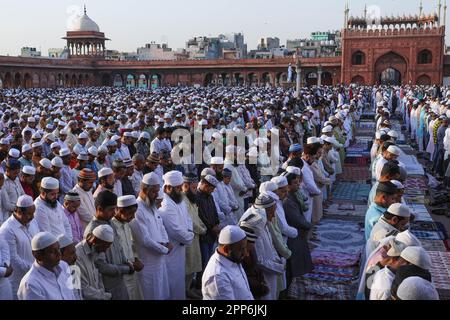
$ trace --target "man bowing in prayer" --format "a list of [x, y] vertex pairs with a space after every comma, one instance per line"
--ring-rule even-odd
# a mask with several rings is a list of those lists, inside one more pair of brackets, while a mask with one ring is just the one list
[[160, 213], [169, 237], [169, 241], [173, 243], [174, 247], [167, 257], [167, 265], [169, 278], [170, 292], [170, 299], [175, 300], [184, 300], [186, 295], [185, 284], [185, 267], [186, 261], [185, 246], [191, 244], [194, 237], [193, 228], [193, 224], [189, 214], [185, 203], [183, 202], [182, 187], [184, 180], [180, 171], [170, 171], [163, 176], [164, 184], [164, 195], [160, 210]]

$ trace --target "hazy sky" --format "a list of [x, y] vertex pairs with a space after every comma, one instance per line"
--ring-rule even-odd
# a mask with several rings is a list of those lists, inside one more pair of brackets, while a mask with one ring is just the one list
[[[134, 51], [139, 47], [152, 41], [159, 43], [166, 42], [174, 49], [183, 48], [188, 39], [195, 36], [216, 36], [221, 33], [243, 32], [249, 49], [255, 48], [260, 37], [275, 36], [280, 38], [281, 44], [285, 44], [286, 39], [304, 38], [314, 31], [325, 31], [339, 29], [343, 26], [344, 0], [213, 0], [92, 0], [66, 0], [12, 1], [0, 0], [0, 55], [18, 55], [22, 46], [37, 47], [46, 57], [48, 48], [63, 48], [66, 42], [62, 39], [75, 12], [80, 12], [85, 2], [89, 17], [94, 20], [111, 40], [107, 44], [107, 48], [123, 51]], [[410, 13], [417, 14], [420, 0], [349, 0], [350, 15], [362, 15], [365, 4], [379, 6], [383, 15]], [[436, 10], [438, 0], [423, 0], [426, 14]]]

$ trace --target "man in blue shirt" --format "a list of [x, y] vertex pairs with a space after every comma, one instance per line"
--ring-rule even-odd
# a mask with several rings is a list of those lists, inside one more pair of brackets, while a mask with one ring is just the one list
[[378, 221], [379, 219], [388, 208], [391, 204], [396, 203], [398, 198], [397, 193], [397, 186], [389, 181], [386, 182], [379, 182], [376, 193], [374, 201], [369, 207], [366, 213], [365, 220], [365, 234], [366, 240], [368, 240], [373, 227]]

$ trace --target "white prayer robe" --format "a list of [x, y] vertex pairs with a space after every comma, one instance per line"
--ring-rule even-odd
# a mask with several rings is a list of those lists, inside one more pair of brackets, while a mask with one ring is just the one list
[[144, 268], [138, 275], [143, 294], [144, 300], [166, 300], [170, 298], [169, 282], [166, 258], [167, 260], [168, 249], [160, 243], [168, 243], [169, 239], [162, 219], [156, 207], [150, 208], [141, 198], [137, 198], [138, 208], [134, 219], [129, 224], [131, 229], [134, 243], [138, 255], [144, 265]]
[[392, 283], [396, 275], [391, 271], [390, 271], [388, 267], [385, 267], [375, 273], [373, 281], [370, 292], [370, 300], [388, 300], [391, 296], [391, 291]]
[[80, 207], [78, 209], [78, 213], [81, 221], [84, 227], [86, 227], [89, 222], [91, 221], [94, 216], [96, 211], [95, 206], [95, 201], [92, 193], [91, 190], [87, 192], [84, 190], [77, 184], [73, 189], [72, 191], [78, 193], [80, 197], [81, 203]]
[[202, 279], [202, 294], [204, 300], [254, 300], [249, 286], [247, 277], [245, 272], [240, 264], [237, 264], [216, 252], [211, 257], [204, 271]]
[[167, 266], [169, 278], [170, 292], [170, 298], [173, 300], [183, 300], [186, 298], [185, 285], [185, 271], [186, 259], [185, 246], [191, 244], [194, 237], [193, 228], [193, 223], [187, 209], [186, 205], [183, 201], [179, 204], [177, 204], [165, 193], [160, 210], [160, 214], [162, 218], [170, 241], [174, 246], [174, 247], [167, 257]]
[[312, 217], [313, 205], [313, 196], [320, 195], [321, 193], [320, 189], [317, 186], [314, 180], [312, 170], [311, 172], [310, 166], [304, 159], [303, 161], [304, 165], [302, 169], [303, 179], [302, 183], [304, 191], [307, 192], [308, 199], [307, 203], [308, 207], [308, 209], [305, 213], [305, 217], [308, 222], [311, 222]]
[[21, 280], [31, 267], [35, 259], [32, 254], [31, 243], [32, 238], [39, 232], [39, 228], [37, 224], [36, 220], [32, 220], [27, 226], [22, 225], [13, 215], [0, 227], [0, 237], [4, 237], [8, 244], [10, 256], [10, 262], [13, 269], [13, 273], [10, 277], [13, 293], [13, 298], [17, 300], [17, 292]]
[[64, 209], [58, 201], [56, 208], [51, 208], [45, 201], [38, 197], [34, 202], [36, 209], [35, 214], [35, 218], [39, 227], [39, 230], [42, 232], [46, 231], [51, 233], [57, 237], [62, 234], [66, 235], [70, 239], [72, 239], [72, 234], [71, 227], [69, 221], [64, 212]]
[[70, 274], [67, 274], [68, 267], [67, 263], [61, 260], [58, 266], [57, 266], [51, 271], [41, 266], [36, 262], [34, 262], [31, 268], [23, 278], [20, 284], [18, 292], [18, 300], [76, 300], [73, 289], [70, 287], [71, 283]]
[[13, 300], [13, 295], [12, 288], [10, 280], [11, 275], [8, 277], [6, 277], [6, 266], [4, 265], [10, 266], [10, 254], [8, 245], [5, 239], [0, 235], [0, 301], [5, 300]]

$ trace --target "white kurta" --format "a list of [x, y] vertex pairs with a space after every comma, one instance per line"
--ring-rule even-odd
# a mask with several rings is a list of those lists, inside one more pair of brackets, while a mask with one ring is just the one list
[[185, 245], [190, 245], [194, 237], [193, 228], [193, 224], [189, 214], [185, 203], [176, 204], [166, 193], [164, 196], [160, 209], [160, 213], [170, 241], [174, 246], [174, 247], [167, 257], [167, 266], [169, 278], [170, 294], [170, 298], [173, 300], [185, 300], [185, 270], [186, 260]]
[[64, 261], [60, 261], [59, 265], [51, 271], [34, 262], [30, 270], [23, 278], [20, 284], [18, 292], [18, 300], [76, 300], [73, 290], [69, 287], [71, 283], [70, 274], [65, 273], [69, 266]]
[[57, 237], [62, 234], [66, 235], [68, 238], [72, 239], [72, 234], [71, 227], [69, 221], [64, 212], [64, 209], [58, 201], [56, 208], [51, 208], [45, 201], [38, 197], [34, 202], [36, 209], [35, 214], [35, 218], [39, 227], [39, 230], [42, 232], [46, 231], [51, 233]]
[[431, 120], [428, 127], [429, 139], [428, 144], [426, 150], [426, 152], [430, 154], [430, 157], [432, 157], [434, 153], [435, 148], [434, 139], [434, 132], [433, 127], [434, 129], [435, 120]]
[[254, 300], [249, 286], [247, 277], [245, 272], [240, 264], [237, 264], [216, 252], [211, 257], [204, 271], [202, 279], [202, 292], [204, 300]]
[[141, 260], [144, 265], [144, 269], [138, 274], [143, 294], [145, 300], [165, 300], [170, 298], [169, 282], [166, 259], [168, 250], [165, 246], [160, 244], [169, 242], [168, 236], [161, 217], [156, 207], [150, 208], [141, 198], [137, 198], [138, 208], [134, 219], [130, 223], [130, 227], [132, 232], [134, 244], [137, 252]]
[[8, 245], [5, 239], [0, 235], [0, 301], [5, 300], [13, 300], [13, 293], [11, 284], [10, 279], [11, 275], [8, 277], [6, 277], [6, 266], [11, 266], [10, 258], [10, 254], [9, 250]]
[[308, 199], [307, 203], [308, 207], [308, 209], [305, 213], [305, 217], [308, 222], [311, 222], [313, 209], [313, 205], [312, 197], [321, 194], [320, 190], [317, 186], [314, 180], [312, 170], [311, 172], [310, 166], [304, 159], [303, 161], [304, 165], [302, 169], [303, 178], [302, 185], [305, 192], [307, 192]]
[[91, 221], [94, 216], [96, 211], [95, 206], [95, 201], [93, 195], [91, 191], [87, 192], [84, 190], [77, 184], [73, 189], [72, 191], [78, 193], [80, 197], [81, 203], [80, 207], [78, 208], [78, 212], [80, 219], [83, 224], [85, 228], [90, 221]]
[[235, 197], [239, 204], [239, 208], [236, 212], [237, 219], [238, 219], [243, 215], [244, 211], [244, 197], [239, 195], [242, 192], [247, 190], [247, 189], [243, 180], [237, 168], [230, 161], [226, 159], [225, 162], [224, 168], [226, 168], [232, 171], [232, 177], [230, 183], [233, 189], [235, 196]]
[[386, 300], [391, 297], [391, 289], [392, 283], [396, 275], [386, 267], [381, 270], [377, 271], [374, 277], [370, 292], [370, 300]]
[[17, 292], [21, 280], [31, 267], [35, 259], [32, 254], [31, 243], [32, 238], [39, 232], [39, 228], [35, 220], [31, 221], [28, 226], [24, 226], [17, 221], [13, 215], [0, 227], [0, 237], [4, 237], [8, 245], [10, 253], [10, 261], [14, 271], [10, 278], [13, 291], [13, 296], [15, 300], [17, 297]]
[[383, 157], [382, 157], [376, 162], [375, 171], [375, 178], [378, 182], [379, 181], [381, 177], [381, 173], [384, 166], [388, 161]]

